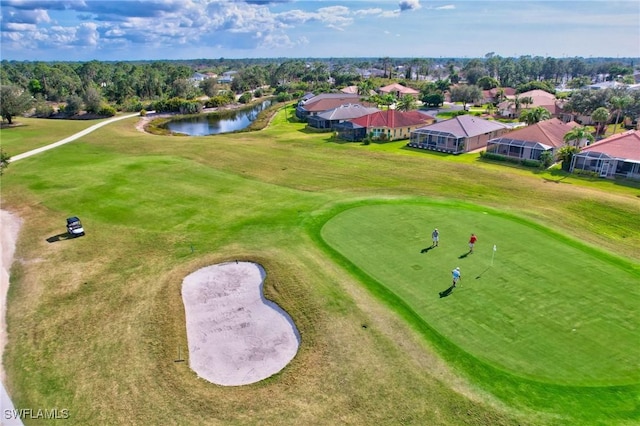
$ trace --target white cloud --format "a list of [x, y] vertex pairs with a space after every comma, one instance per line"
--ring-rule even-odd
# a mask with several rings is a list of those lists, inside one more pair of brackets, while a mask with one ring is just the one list
[[377, 15], [382, 13], [384, 11], [380, 8], [371, 8], [369, 9], [362, 9], [354, 11], [353, 10], [353, 14], [357, 16], [362, 15]]
[[76, 44], [86, 46], [97, 46], [100, 38], [99, 34], [97, 30], [98, 26], [94, 23], [82, 23], [78, 28], [76, 32]]
[[456, 8], [455, 5], [443, 5], [445, 6], [440, 6], [433, 8], [436, 10], [452, 10]]

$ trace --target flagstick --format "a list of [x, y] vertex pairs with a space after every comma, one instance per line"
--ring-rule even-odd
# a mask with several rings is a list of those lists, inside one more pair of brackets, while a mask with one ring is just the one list
[[491, 266], [493, 266], [493, 264], [495, 253], [497, 249], [496, 245], [493, 246], [493, 247], [491, 263]]

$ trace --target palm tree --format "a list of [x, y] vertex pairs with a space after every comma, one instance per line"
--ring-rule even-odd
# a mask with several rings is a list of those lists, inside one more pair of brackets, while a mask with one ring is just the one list
[[521, 104], [526, 108], [528, 108], [528, 106], [533, 104], [534, 101], [532, 97], [528, 96], [524, 96], [526, 97], [521, 97], [520, 100]]
[[563, 139], [566, 144], [576, 147], [581, 147], [585, 141], [587, 145], [593, 142], [595, 138], [586, 128], [587, 127], [575, 127], [564, 135]]
[[373, 90], [373, 83], [371, 80], [367, 79], [358, 83], [357, 87], [358, 91], [358, 95], [364, 96], [368, 96], [367, 97], [371, 95], [371, 90]]
[[416, 99], [413, 96], [409, 95], [405, 95], [400, 99], [399, 99], [396, 105], [396, 109], [400, 111], [409, 111], [415, 109], [416, 109], [417, 103]]
[[515, 115], [517, 116], [519, 114], [522, 101], [521, 100], [519, 96], [519, 95], [516, 94], [512, 100], [510, 101], [510, 105], [514, 106], [515, 108]]
[[527, 109], [522, 112], [520, 116], [520, 119], [529, 125], [537, 123], [544, 120], [550, 119], [551, 115], [548, 110], [542, 107], [536, 107], [531, 109]]
[[609, 118], [609, 111], [604, 107], [599, 107], [591, 114], [591, 118], [593, 122], [595, 122], [597, 126], [596, 135], [598, 137], [601, 132], [601, 128], [605, 125]]
[[[379, 60], [382, 62], [383, 66], [383, 78], [386, 78], [387, 76], [387, 68], [390, 63], [390, 58], [388, 57], [384, 57]], [[388, 78], [391, 78], [391, 70], [389, 70], [389, 73]]]
[[617, 127], [622, 111], [634, 101], [630, 96], [626, 95], [627, 96], [614, 96], [610, 98], [609, 102], [613, 107], [616, 114], [616, 120], [615, 118], [613, 133], [616, 134]]

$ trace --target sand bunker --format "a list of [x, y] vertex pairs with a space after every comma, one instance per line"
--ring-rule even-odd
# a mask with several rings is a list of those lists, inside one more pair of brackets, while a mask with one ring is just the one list
[[289, 315], [276, 304], [264, 298], [262, 288], [266, 273], [260, 265], [249, 262], [230, 262], [203, 268], [189, 275], [183, 280], [182, 293], [185, 308], [190, 367], [201, 377], [215, 384], [233, 386], [254, 383], [269, 377], [283, 369], [294, 358], [299, 346], [299, 334]]

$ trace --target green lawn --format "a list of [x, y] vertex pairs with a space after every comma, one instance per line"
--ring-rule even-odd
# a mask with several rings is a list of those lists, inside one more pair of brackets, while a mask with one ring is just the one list
[[[535, 225], [489, 210], [463, 204], [397, 203], [365, 206], [345, 210], [329, 220], [322, 230], [322, 239], [364, 273], [390, 290], [428, 325], [454, 345], [497, 370], [529, 380], [565, 386], [602, 387], [602, 397], [608, 401], [606, 387], [634, 385], [640, 381], [639, 315], [637, 309], [640, 304], [640, 268]], [[458, 265], [463, 274], [462, 286], [444, 299], [438, 293], [451, 286], [451, 270]], [[441, 242], [438, 247], [422, 252], [431, 246], [430, 232], [436, 226], [441, 232]], [[480, 239], [473, 254], [467, 254], [467, 243], [470, 232], [476, 233]], [[617, 411], [610, 405], [604, 412]], [[517, 398], [518, 388], [511, 390]]]
[[50, 119], [43, 119], [20, 117], [16, 117], [14, 120], [15, 127], [0, 130], [0, 139], [3, 150], [7, 153], [12, 156], [26, 152], [58, 141], [98, 123], [104, 120], [72, 120]]
[[[637, 188], [535, 172], [478, 161], [477, 157], [436, 155], [406, 149], [401, 143], [363, 145], [335, 142], [326, 134], [309, 133], [282, 110], [265, 130], [210, 137], [151, 136], [134, 129], [135, 118], [113, 123], [74, 142], [11, 164], [2, 177], [2, 206], [23, 219], [12, 275], [8, 306], [9, 341], [4, 357], [8, 385], [17, 407], [69, 408], [69, 424], [310, 424], [556, 425], [633, 423], [639, 419], [637, 365], [629, 365], [638, 317], [630, 307], [639, 297], [626, 278], [637, 279], [640, 260], [640, 200]], [[290, 313], [303, 340], [297, 357], [281, 373], [259, 384], [235, 388], [217, 387], [197, 378], [186, 363], [174, 363], [180, 347], [185, 355], [186, 335], [180, 289], [182, 278], [200, 267], [234, 259], [257, 260], [266, 270], [265, 294]], [[335, 228], [335, 239], [358, 228], [354, 242], [341, 249], [350, 262], [326, 245], [319, 236], [323, 225]], [[88, 235], [74, 240], [46, 241], [64, 232], [65, 216], [80, 215]], [[463, 268], [463, 287], [441, 300], [437, 294], [449, 285], [449, 271], [456, 266]], [[442, 230], [442, 247], [422, 254], [433, 225]], [[479, 234], [478, 252], [461, 260], [470, 231]], [[516, 331], [525, 333], [544, 357], [527, 353]], [[2, 139], [13, 137], [16, 145], [28, 139], [20, 129], [2, 129]], [[49, 120], [32, 121], [33, 130], [48, 136]], [[498, 245], [494, 267], [485, 271], [493, 243]], [[562, 350], [577, 356], [575, 364], [559, 355]], [[576, 296], [563, 315], [556, 315], [572, 296]], [[567, 347], [567, 342], [582, 346], [584, 354]], [[553, 267], [541, 271], [540, 256]], [[629, 329], [612, 325], [626, 319]], [[50, 139], [28, 136], [36, 144]], [[360, 247], [360, 259], [348, 247]]]

